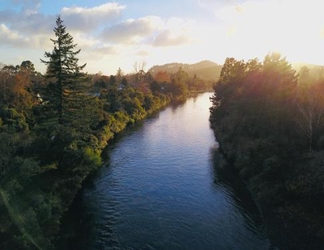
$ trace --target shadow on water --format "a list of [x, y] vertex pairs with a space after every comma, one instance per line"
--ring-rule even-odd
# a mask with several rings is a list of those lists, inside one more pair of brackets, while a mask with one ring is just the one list
[[[231, 198], [234, 202], [235, 207], [242, 212], [248, 225], [253, 225], [258, 228], [258, 232], [263, 226], [263, 222], [257, 206], [255, 204], [250, 193], [247, 189], [245, 185], [235, 171], [230, 167], [228, 167], [226, 162], [220, 153], [219, 153], [217, 148], [210, 148], [210, 155], [211, 167], [213, 182], [213, 188], [217, 189], [220, 188], [226, 189]], [[96, 236], [89, 226], [95, 221], [94, 213], [89, 213], [86, 208], [86, 202], [82, 201], [86, 199], [88, 203], [90, 199], [85, 197], [84, 189], [82, 189], [75, 199], [70, 210], [65, 216], [61, 233], [62, 238], [58, 244], [56, 249], [65, 250], [73, 250], [86, 249]], [[94, 182], [99, 179], [95, 177], [100, 175], [101, 170], [95, 172], [84, 182], [84, 188], [88, 190], [94, 188]], [[269, 250], [273, 250], [278, 249], [269, 243]], [[106, 218], [105, 224], [108, 225], [113, 222]], [[252, 232], [255, 228], [246, 228]], [[104, 164], [109, 168], [109, 161]], [[119, 140], [123, 138], [123, 136], [115, 139]], [[267, 238], [265, 234], [263, 238]], [[111, 240], [115, 240], [112, 237]]]
[[[219, 152], [217, 147], [210, 148], [210, 158], [214, 180], [213, 179], [213, 184], [216, 189], [220, 187], [226, 189], [231, 198], [235, 202], [234, 206], [239, 210], [244, 217], [247, 222], [247, 229], [253, 231], [255, 230], [264, 232], [264, 238], [268, 238], [267, 237], [263, 219], [259, 209], [254, 200], [250, 192], [247, 188], [245, 184], [239, 176], [233, 167], [224, 159], [223, 155]], [[280, 250], [270, 242], [269, 243], [269, 250]]]
[[[145, 121], [138, 121], [137, 123], [128, 125], [127, 129], [123, 130], [112, 138], [102, 153], [102, 157], [104, 161], [103, 166], [97, 170], [89, 174], [89, 175], [83, 183], [83, 187], [79, 191], [69, 209], [64, 216], [62, 220], [60, 232], [56, 245], [58, 250], [73, 250], [88, 249], [86, 248], [95, 236], [93, 230], [89, 226], [94, 220], [94, 213], [90, 213], [87, 208], [87, 204], [84, 200], [90, 201], [85, 195], [85, 190], [95, 190], [95, 184], [102, 171], [106, 171], [109, 170], [110, 164], [110, 153], [116, 146], [119, 141], [142, 128]], [[146, 118], [146, 120], [159, 118], [159, 112], [152, 114]], [[110, 225], [109, 218], [107, 218], [106, 224]]]
[[82, 249], [81, 246], [83, 246], [85, 243], [80, 235], [87, 235], [91, 232], [89, 228], [85, 226], [87, 223], [87, 217], [85, 217], [85, 208], [82, 201], [82, 196], [83, 190], [81, 190], [75, 198], [73, 202], [69, 211], [65, 215], [62, 221], [62, 224], [58, 241], [56, 244], [56, 249], [68, 250], [69, 249], [73, 250]]
[[261, 228], [267, 235], [266, 237], [270, 239], [271, 242], [268, 250], [317, 250], [324, 249], [323, 242], [310, 241], [309, 239], [305, 239], [305, 236], [296, 234], [296, 230], [302, 231], [307, 229], [285, 227], [285, 223], [268, 211], [265, 215], [265, 218], [262, 217], [260, 211], [247, 187], [233, 167], [228, 164], [220, 152], [219, 154], [217, 147], [210, 150], [210, 157], [212, 162], [211, 166], [213, 166], [212, 170], [214, 178], [214, 187], [217, 188], [220, 186], [226, 189], [233, 200], [237, 209], [239, 209], [247, 221], [252, 221], [251, 223], [247, 223], [247, 225], [254, 225]]
[[271, 243], [268, 250], [317, 250], [324, 249], [324, 243], [309, 239], [307, 234], [302, 235], [302, 232], [305, 232], [306, 228], [300, 228], [300, 225], [297, 225], [293, 228], [289, 228], [281, 219], [277, 217], [270, 211], [263, 211], [265, 218], [261, 216], [260, 210], [257, 206], [251, 194], [238, 174], [233, 167], [228, 164], [220, 152], [219, 154], [217, 147], [210, 150], [210, 156], [213, 168], [214, 184], [215, 188], [221, 186], [228, 190], [231, 197], [235, 202], [238, 209], [241, 210], [247, 221], [252, 220], [253, 222], [247, 225], [256, 225], [257, 227], [261, 227], [264, 232], [267, 232], [267, 237], [270, 239]]
[[251, 215], [254, 222], [259, 226], [263, 224], [261, 215], [257, 206], [253, 199], [251, 194], [242, 180], [238, 175], [236, 171], [230, 166], [228, 164], [217, 148], [212, 148], [210, 153], [213, 167], [214, 177], [214, 184], [216, 187], [220, 185], [228, 189], [232, 199], [236, 202], [237, 208], [245, 210], [246, 212], [241, 214], [247, 214]]
[[[85, 196], [84, 189], [94, 189], [94, 182], [99, 174], [99, 171], [96, 171], [89, 175], [83, 184], [83, 187], [76, 196], [71, 206], [63, 218], [61, 226], [60, 233], [56, 249], [59, 250], [76, 250], [85, 249], [84, 246], [87, 246], [88, 242], [92, 240], [92, 231], [89, 225], [93, 220], [93, 214], [87, 213], [86, 202], [84, 202]], [[105, 160], [108, 161], [109, 157]]]

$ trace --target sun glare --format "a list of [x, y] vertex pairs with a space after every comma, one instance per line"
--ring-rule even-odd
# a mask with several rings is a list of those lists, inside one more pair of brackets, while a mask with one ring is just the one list
[[246, 58], [261, 57], [270, 52], [275, 51], [279, 52], [290, 60], [303, 61], [313, 63], [324, 63], [324, 41], [323, 37], [324, 23], [324, 19], [319, 10], [321, 9], [318, 1], [300, 2], [302, 1], [264, 1], [260, 2], [250, 1], [241, 5], [228, 7], [215, 14], [222, 19], [227, 26], [226, 32], [227, 42], [225, 46], [229, 46], [233, 55], [239, 58]]

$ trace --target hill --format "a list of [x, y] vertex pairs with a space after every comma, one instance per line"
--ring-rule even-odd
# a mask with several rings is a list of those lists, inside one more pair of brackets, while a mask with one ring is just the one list
[[219, 78], [222, 66], [218, 64], [211, 61], [206, 60], [194, 64], [172, 63], [161, 65], [156, 65], [149, 69], [149, 72], [153, 75], [157, 74], [160, 71], [165, 71], [171, 74], [176, 73], [179, 69], [180, 67], [190, 75], [188, 76], [194, 76], [195, 74], [198, 78], [206, 80], [217, 81]]

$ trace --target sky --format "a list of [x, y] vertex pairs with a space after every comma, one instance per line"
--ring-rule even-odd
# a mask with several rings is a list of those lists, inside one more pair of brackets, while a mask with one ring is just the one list
[[41, 63], [41, 59], [45, 59], [44, 53], [52, 51], [54, 46], [50, 39], [55, 39], [53, 30], [57, 16], [60, 15], [68, 32], [72, 35], [77, 46], [81, 51], [78, 55], [80, 64], [87, 63], [85, 71], [89, 73], [116, 74], [119, 67], [125, 74], [134, 72], [134, 65], [142, 63], [147, 71], [152, 66], [175, 62], [186, 63], [196, 63], [203, 60], [210, 60], [222, 65], [227, 57], [246, 60], [258, 58], [262, 61], [266, 54], [273, 52], [279, 52], [291, 62], [303, 62], [324, 65], [324, 20], [322, 0], [162, 0], [122, 0], [118, 1], [88, 0], [0, 0], [0, 63], [7, 65], [16, 65], [26, 60], [30, 60], [34, 64], [37, 71], [45, 74], [45, 65]]

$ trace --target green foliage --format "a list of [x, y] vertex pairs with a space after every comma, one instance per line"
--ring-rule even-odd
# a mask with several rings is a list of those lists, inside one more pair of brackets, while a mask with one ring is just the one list
[[124, 77], [119, 69], [116, 76], [109, 77], [97, 75], [90, 78], [82, 71], [85, 65], [79, 66], [77, 56], [80, 50], [75, 50], [76, 46], [73, 42], [73, 38], [67, 31], [59, 16], [56, 21], [55, 35], [53, 52], [45, 52], [45, 60], [41, 60], [48, 66], [45, 78], [36, 72], [32, 63], [27, 60], [22, 62], [20, 66], [7, 66], [0, 70], [0, 102], [1, 106], [0, 111], [0, 249], [53, 249], [60, 227], [62, 216], [66, 212], [86, 177], [101, 165], [101, 152], [112, 138], [130, 124], [144, 118], [149, 114], [158, 110], [169, 103], [171, 94], [167, 95], [159, 91], [152, 93], [147, 87], [153, 80], [151, 74], [143, 72], [137, 80], [139, 85], [134, 84], [129, 78]]
[[263, 63], [253, 60], [247, 62], [238, 61], [233, 58], [226, 59], [218, 82], [214, 87], [215, 93], [211, 99], [212, 103], [210, 118], [211, 126], [214, 130], [222, 151], [232, 163], [249, 186], [258, 202], [267, 215], [275, 210], [275, 215], [287, 219], [283, 222], [289, 225], [289, 230], [294, 230], [294, 225], [297, 221], [307, 227], [309, 235], [322, 235], [321, 228], [324, 218], [321, 214], [324, 207], [323, 198], [323, 142], [324, 128], [322, 120], [324, 104], [322, 96], [324, 84], [320, 81], [314, 81], [307, 69], [303, 68], [299, 78], [288, 62], [278, 54], [270, 54], [265, 57]]
[[89, 165], [94, 165], [92, 166], [98, 167], [100, 166], [102, 162], [101, 161], [101, 154], [100, 150], [91, 148], [92, 147], [87, 147], [83, 149], [84, 151], [85, 159], [90, 162]]
[[46, 79], [47, 78], [49, 82], [47, 90], [44, 93], [47, 100], [48, 111], [50, 116], [57, 116], [59, 125], [70, 125], [76, 118], [79, 109], [85, 109], [88, 103], [88, 96], [85, 92], [86, 89], [84, 83], [87, 79], [86, 73], [81, 73], [86, 64], [79, 66], [77, 56], [81, 50], [75, 50], [77, 45], [73, 43], [73, 38], [70, 34], [66, 32], [66, 28], [63, 24], [63, 22], [59, 16], [56, 21], [56, 27], [53, 29], [57, 40], [51, 39], [54, 44], [54, 48], [52, 52], [45, 52], [45, 57], [49, 59], [48, 61], [43, 60], [41, 61], [47, 65]]
[[15, 108], [9, 108], [5, 106], [6, 107], [1, 108], [0, 111], [0, 115], [3, 125], [5, 125], [11, 130], [19, 132], [28, 131], [29, 127], [28, 122], [27, 124], [26, 118], [23, 114], [18, 112]]
[[[52, 249], [50, 242], [44, 237], [38, 222], [35, 211], [22, 202], [23, 199], [17, 196], [9, 200], [5, 193], [0, 189], [0, 194], [3, 201], [6, 207], [10, 217], [22, 234], [18, 236], [16, 236], [16, 240], [20, 241], [20, 244], [26, 249], [34, 249], [34, 247], [37, 249]], [[32, 246], [29, 244], [32, 243]]]

